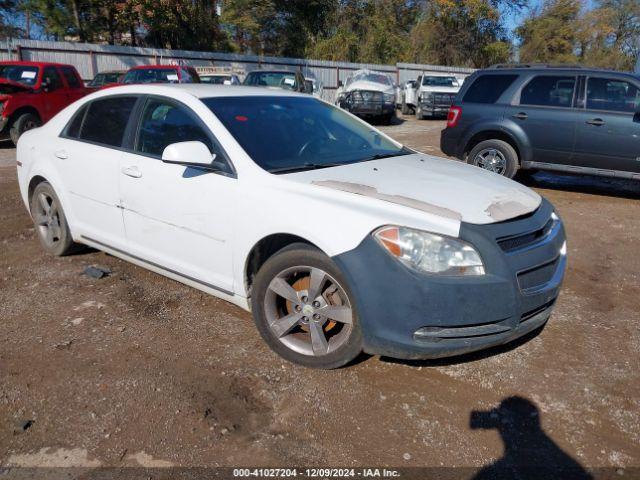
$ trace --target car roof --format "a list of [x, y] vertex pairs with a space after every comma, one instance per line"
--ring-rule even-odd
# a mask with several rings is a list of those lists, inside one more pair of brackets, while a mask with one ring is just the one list
[[[176, 69], [182, 66], [178, 65], [137, 65], [139, 66], [134, 66], [130, 68], [130, 70], [149, 69]], [[185, 67], [187, 66], [183, 66], [181, 67]]]
[[298, 73], [295, 71], [283, 69], [260, 69], [258, 70], [254, 70], [248, 73], [247, 75], [254, 73], [286, 73], [293, 74]]
[[226, 97], [267, 96], [292, 97], [315, 98], [310, 95], [273, 87], [258, 87], [217, 85], [202, 83], [187, 83], [177, 84], [139, 84], [121, 85], [115, 86], [100, 92], [108, 92], [108, 94], [123, 94], [127, 93], [136, 94], [152, 94], [171, 96], [181, 92], [197, 98]]
[[594, 74], [620, 75], [632, 77], [637, 79], [639, 77], [631, 72], [625, 72], [608, 69], [603, 69], [592, 67], [586, 67], [578, 65], [556, 65], [534, 64], [523, 64], [519, 65], [505, 64], [497, 64], [486, 69], [478, 70], [479, 74], [492, 73], [529, 73], [533, 72], [537, 73], [569, 73], [589, 75]]
[[0, 61], [0, 65], [10, 65], [23, 66], [44, 67], [48, 66], [67, 67], [72, 67], [72, 65], [52, 62], [46, 62], [24, 61], [13, 61], [10, 60], [6, 61]]

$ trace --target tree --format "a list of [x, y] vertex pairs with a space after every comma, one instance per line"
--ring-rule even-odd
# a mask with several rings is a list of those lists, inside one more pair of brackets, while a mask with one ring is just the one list
[[522, 24], [516, 31], [521, 41], [520, 54], [520, 62], [567, 63], [574, 63], [578, 60], [575, 51], [576, 44], [578, 37], [578, 26], [577, 22], [582, 5], [581, 0], [547, 0], [544, 4], [542, 10], [539, 14], [535, 13]]
[[427, 5], [411, 33], [411, 56], [414, 62], [423, 63], [433, 63], [447, 65], [465, 65], [481, 68], [496, 63], [508, 61], [512, 55], [511, 43], [503, 23], [501, 11], [510, 10], [520, 10], [527, 3], [523, 0], [508, 1], [492, 0], [432, 0]]

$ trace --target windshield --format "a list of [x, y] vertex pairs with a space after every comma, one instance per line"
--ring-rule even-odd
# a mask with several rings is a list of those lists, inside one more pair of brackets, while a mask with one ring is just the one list
[[0, 65], [0, 77], [7, 80], [20, 83], [27, 86], [34, 86], [37, 80], [39, 68], [34, 66], [4, 65]]
[[422, 85], [427, 86], [437, 86], [452, 87], [456, 85], [457, 81], [455, 77], [443, 77], [429, 76], [425, 76], [422, 81]]
[[222, 84], [226, 81], [231, 81], [231, 77], [229, 76], [220, 75], [218, 76], [202, 76], [200, 77], [201, 83], [218, 84]]
[[294, 90], [296, 86], [296, 79], [294, 73], [286, 72], [263, 72], [255, 71], [248, 74], [244, 81], [244, 85], [255, 86], [277, 87]]
[[359, 81], [366, 81], [388, 85], [392, 85], [392, 81], [387, 75], [374, 73], [368, 72], [370, 73], [362, 73], [356, 74], [353, 78], [352, 82]]
[[407, 154], [409, 151], [389, 140], [365, 123], [352, 117], [338, 108], [311, 97], [307, 98], [274, 96], [250, 96], [246, 97], [219, 97], [202, 100], [225, 126], [251, 158], [261, 167], [268, 171], [281, 173], [289, 171], [340, 165], [390, 156]]
[[94, 78], [89, 84], [89, 86], [99, 86], [112, 83], [118, 83], [120, 78], [122, 74], [118, 72], [111, 72], [107, 73], [101, 73], [97, 74]]
[[144, 69], [138, 69], [130, 70], [126, 75], [123, 81], [124, 84], [137, 83], [179, 83], [179, 79], [177, 69], [168, 69], [146, 68]]

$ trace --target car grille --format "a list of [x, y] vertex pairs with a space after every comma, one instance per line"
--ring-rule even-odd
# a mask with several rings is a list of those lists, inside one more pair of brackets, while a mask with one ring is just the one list
[[505, 237], [497, 239], [497, 243], [503, 251], [508, 252], [527, 247], [535, 244], [548, 235], [554, 226], [554, 220], [550, 218], [544, 227], [536, 231], [514, 236]]
[[433, 104], [440, 106], [449, 106], [453, 104], [456, 94], [452, 93], [433, 93]]
[[351, 92], [351, 99], [353, 103], [383, 103], [383, 95], [381, 92], [373, 91], [360, 90]]
[[518, 273], [517, 278], [520, 289], [524, 291], [534, 289], [548, 283], [553, 277], [557, 269], [560, 258], [559, 256], [552, 261], [537, 267]]

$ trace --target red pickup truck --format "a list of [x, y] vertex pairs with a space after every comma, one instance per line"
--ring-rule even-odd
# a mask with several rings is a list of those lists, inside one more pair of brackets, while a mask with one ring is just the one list
[[21, 134], [25, 131], [43, 124], [65, 107], [90, 92], [85, 86], [76, 69], [70, 65], [41, 62], [11, 61], [1, 61], [0, 66], [0, 140], [5, 140], [9, 138], [16, 144]]

